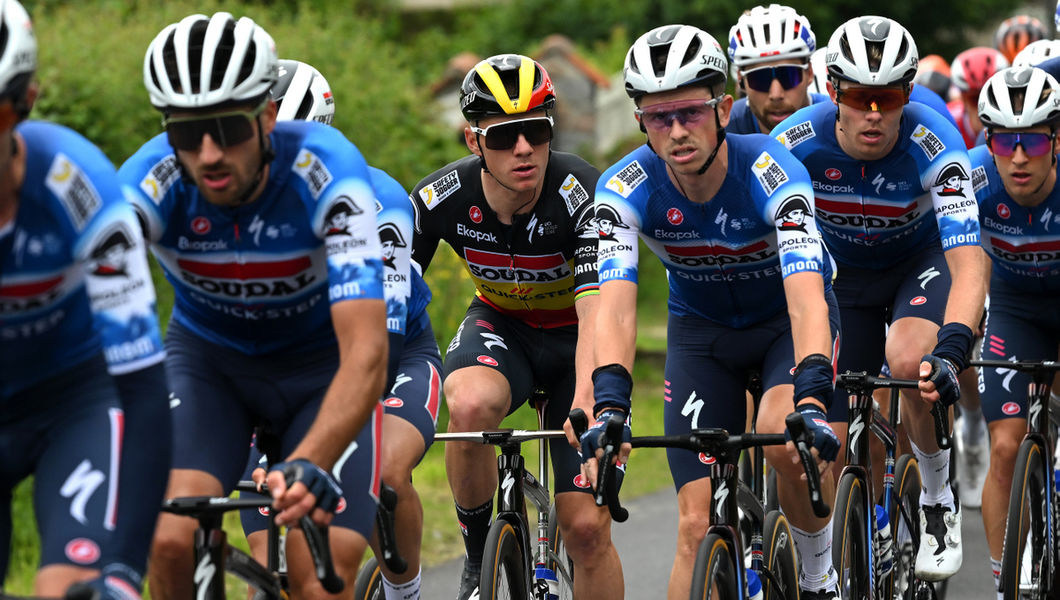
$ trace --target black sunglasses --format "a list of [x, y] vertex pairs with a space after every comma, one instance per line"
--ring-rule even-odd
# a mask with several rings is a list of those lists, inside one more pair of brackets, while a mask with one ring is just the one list
[[251, 138], [254, 133], [253, 122], [266, 106], [265, 101], [252, 111], [235, 111], [213, 114], [206, 116], [164, 117], [162, 123], [167, 132], [169, 143], [174, 149], [188, 151], [197, 150], [200, 146], [204, 135], [208, 134], [218, 147], [225, 148], [242, 143]]
[[551, 116], [530, 118], [494, 124], [484, 128], [470, 127], [474, 133], [485, 136], [485, 147], [494, 150], [508, 150], [515, 146], [520, 135], [524, 136], [527, 142], [532, 145], [539, 145], [549, 142], [552, 138], [553, 121]]

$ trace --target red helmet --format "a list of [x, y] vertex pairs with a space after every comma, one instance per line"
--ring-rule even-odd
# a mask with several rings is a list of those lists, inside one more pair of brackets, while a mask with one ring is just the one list
[[975, 47], [964, 51], [957, 55], [951, 66], [951, 78], [953, 85], [963, 93], [978, 96], [979, 92], [990, 77], [998, 71], [1010, 65], [1009, 61], [997, 50], [987, 47]]
[[1021, 50], [1032, 42], [1046, 38], [1047, 33], [1041, 21], [1036, 18], [1025, 15], [1019, 15], [1007, 19], [1002, 22], [995, 33], [995, 46], [1005, 57], [1010, 64]]

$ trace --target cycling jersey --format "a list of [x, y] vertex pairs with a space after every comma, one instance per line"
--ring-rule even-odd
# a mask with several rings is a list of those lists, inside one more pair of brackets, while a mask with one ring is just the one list
[[552, 151], [544, 177], [541, 195], [529, 213], [513, 215], [510, 226], [501, 222], [484, 197], [481, 180], [483, 173], [478, 156], [468, 156], [444, 167], [419, 182], [411, 195], [416, 211], [416, 230], [411, 257], [426, 270], [440, 241], [444, 239], [464, 262], [476, 287], [476, 296], [503, 314], [537, 327], [556, 327], [578, 323], [574, 303], [577, 298], [597, 291], [596, 236], [591, 226], [591, 194], [599, 175], [596, 169], [575, 155]]
[[992, 260], [994, 277], [998, 277], [1014, 289], [1035, 294], [1060, 292], [1060, 186], [1054, 186], [1051, 193], [1037, 206], [1025, 207], [1015, 202], [1005, 190], [1002, 180], [987, 148], [982, 145], [968, 152], [972, 168], [972, 185], [979, 203], [979, 216], [984, 248]]
[[384, 293], [387, 306], [387, 327], [389, 332], [413, 339], [430, 323], [426, 308], [431, 298], [431, 292], [423, 280], [418, 268], [411, 260], [414, 213], [414, 208], [404, 188], [386, 172], [369, 166], [371, 182], [377, 199], [377, 217], [379, 237], [382, 244]]
[[779, 144], [763, 134], [727, 136], [728, 173], [720, 189], [708, 203], [692, 203], [669, 179], [665, 162], [645, 145], [635, 150], [606, 171], [598, 182], [595, 201], [596, 223], [600, 240], [600, 283], [613, 280], [637, 281], [638, 236], [662, 261], [669, 274], [669, 309], [673, 315], [696, 315], [730, 327], [743, 328], [762, 321], [786, 309], [782, 278], [798, 272], [817, 272], [823, 275], [826, 289], [830, 289], [831, 267], [813, 219], [813, 191], [805, 169]]
[[[155, 294], [143, 248], [143, 236], [115, 178], [113, 167], [101, 151], [74, 131], [48, 122], [22, 122], [16, 129], [26, 142], [26, 168], [15, 219], [0, 231], [0, 401], [52, 377], [103, 352], [111, 375], [123, 375], [160, 363], [164, 358], [155, 309]], [[14, 407], [3, 406], [8, 415]]]
[[274, 156], [262, 196], [246, 206], [231, 208], [209, 204], [190, 180], [186, 180], [165, 135], [150, 140], [123, 165], [118, 176], [135, 191], [133, 201], [141, 216], [152, 248], [175, 292], [173, 319], [210, 342], [253, 355], [292, 349], [304, 350], [335, 345], [328, 304], [353, 299], [383, 299], [382, 254], [376, 228], [375, 198], [364, 159], [338, 130], [315, 122], [291, 121], [278, 123], [270, 138]]
[[839, 264], [871, 269], [888, 268], [941, 241], [944, 250], [959, 246], [979, 244], [979, 227], [976, 203], [971, 189], [967, 151], [957, 131], [936, 113], [923, 105], [911, 103], [904, 107], [896, 144], [889, 154], [879, 160], [859, 161], [842, 151], [836, 136], [836, 105], [822, 103], [802, 109], [777, 126], [772, 133], [804, 164], [811, 177], [816, 201], [816, 219], [828, 249]]

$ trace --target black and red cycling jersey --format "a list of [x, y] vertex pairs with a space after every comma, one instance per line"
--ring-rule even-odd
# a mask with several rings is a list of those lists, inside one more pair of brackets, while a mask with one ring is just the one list
[[481, 181], [481, 164], [478, 156], [469, 156], [454, 162], [431, 174], [416, 185], [411, 196], [417, 214], [412, 256], [426, 271], [440, 240], [446, 240], [465, 264], [476, 287], [476, 295], [500, 312], [534, 326], [548, 328], [576, 324], [577, 320], [574, 304], [577, 298], [598, 291], [597, 264], [598, 235], [593, 223], [593, 194], [599, 174], [597, 169], [575, 155], [552, 152], [546, 169], [541, 196], [529, 213], [514, 215], [510, 225], [502, 224], [485, 199]]

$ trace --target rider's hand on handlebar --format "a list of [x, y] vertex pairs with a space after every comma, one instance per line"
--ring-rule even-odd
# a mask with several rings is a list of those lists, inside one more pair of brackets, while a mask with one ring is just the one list
[[301, 517], [308, 514], [316, 524], [321, 526], [329, 524], [341, 498], [342, 491], [331, 474], [305, 459], [293, 459], [274, 466], [267, 474], [266, 482], [274, 500], [273, 508], [279, 510], [275, 521], [282, 526], [295, 526]]
[[921, 380], [919, 387], [922, 399], [928, 402], [942, 402], [943, 406], [948, 407], [956, 403], [960, 397], [959, 372], [957, 367], [948, 359], [929, 354], [922, 358], [919, 372]]
[[[583, 462], [582, 473], [595, 490], [597, 483], [598, 461], [604, 457], [605, 435], [608, 421], [613, 417], [619, 418], [623, 420], [622, 438], [617, 457], [617, 464], [624, 465], [628, 462], [629, 455], [631, 451], [631, 433], [629, 416], [616, 409], [606, 409], [598, 415], [596, 420], [589, 429], [584, 432], [580, 438], [581, 452]], [[624, 472], [623, 469], [616, 469], [616, 492], [620, 488]]]
[[[804, 402], [797, 406], [796, 410], [802, 417], [808, 432], [812, 434], [813, 442], [811, 453], [817, 462], [819, 473], [825, 473], [837, 457], [840, 446], [838, 437], [831, 427], [824, 412], [820, 406], [811, 402]], [[788, 438], [787, 447], [793, 463], [798, 463], [800, 459], [790, 439], [790, 435], [786, 430], [785, 434]], [[801, 477], [805, 480], [805, 474]]]
[[[576, 394], [572, 402], [571, 410], [581, 409], [587, 415], [593, 414], [594, 402], [592, 396], [581, 398]], [[581, 450], [581, 442], [571, 423], [569, 418], [564, 421], [563, 428], [567, 438], [568, 443], [576, 450]]]

